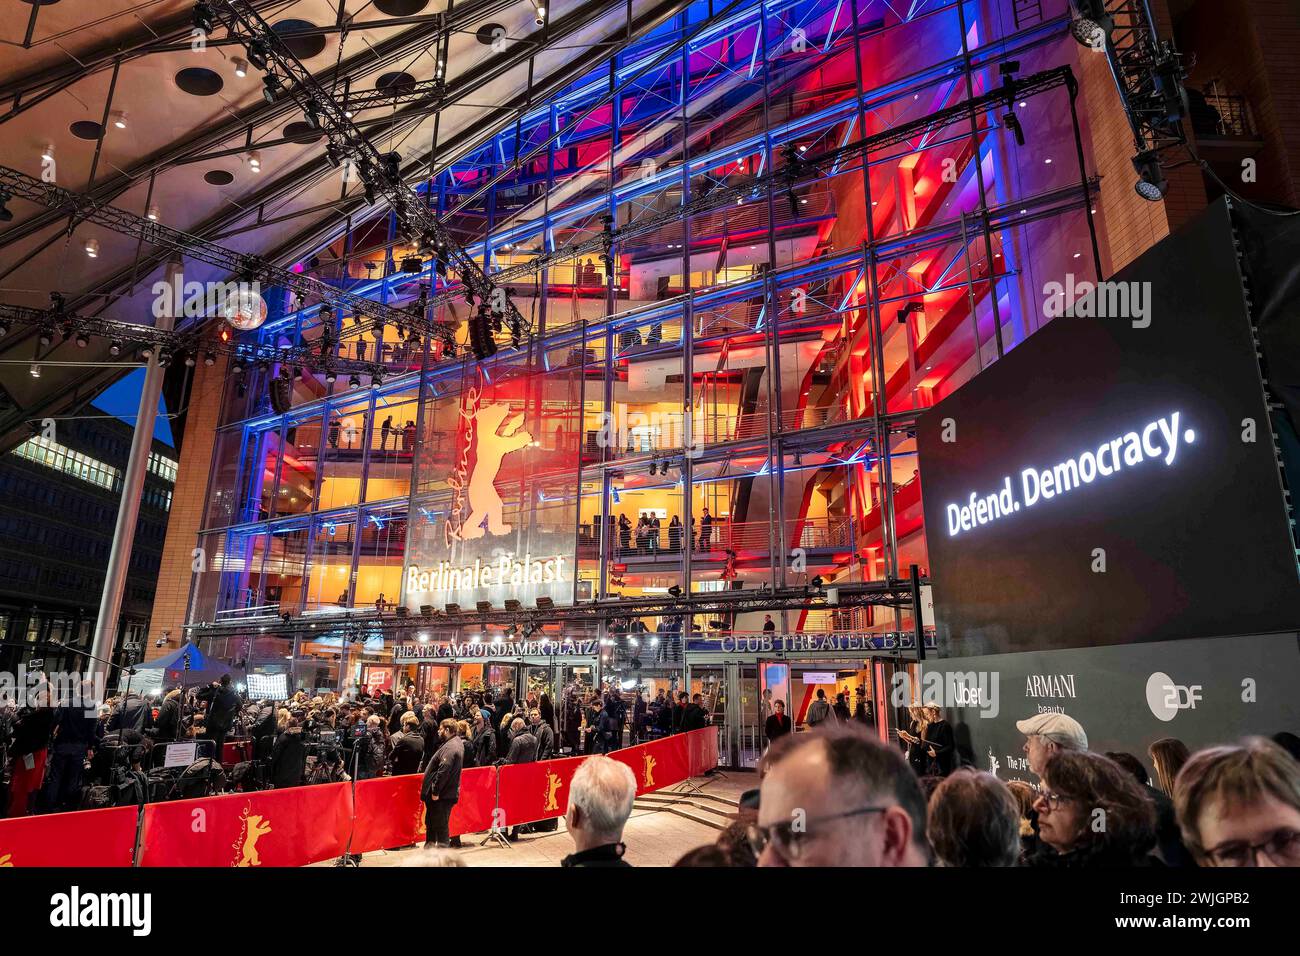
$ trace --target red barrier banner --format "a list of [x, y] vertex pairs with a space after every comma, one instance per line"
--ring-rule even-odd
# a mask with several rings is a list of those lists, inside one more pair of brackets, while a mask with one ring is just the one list
[[687, 761], [687, 734], [678, 734], [655, 741], [613, 752], [610, 756], [630, 767], [637, 780], [637, 795], [682, 782], [690, 776]]
[[718, 728], [711, 726], [685, 733], [687, 748], [687, 760], [689, 777], [698, 776], [718, 766]]
[[[421, 843], [426, 839], [425, 808], [419, 796], [423, 774], [376, 778], [357, 782], [355, 794], [355, 828], [352, 838], [352, 852], [357, 853]], [[489, 830], [496, 799], [496, 767], [465, 769], [461, 775], [459, 799], [451, 815], [449, 828], [452, 835]]]
[[134, 848], [138, 809], [132, 806], [0, 819], [0, 868], [65, 866], [88, 867], [131, 867]]
[[296, 867], [343, 855], [351, 827], [351, 784], [336, 783], [151, 804], [145, 808], [142, 866], [235, 867], [254, 866]]
[[572, 757], [523, 764], [507, 765], [500, 767], [500, 808], [503, 812], [500, 826], [511, 826], [561, 816], [567, 812], [569, 787], [574, 773], [588, 757]]

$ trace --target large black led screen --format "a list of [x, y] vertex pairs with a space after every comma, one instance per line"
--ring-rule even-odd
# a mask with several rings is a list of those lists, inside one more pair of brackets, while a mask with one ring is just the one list
[[1221, 204], [1123, 270], [1091, 310], [1124, 313], [1098, 319], [1070, 315], [1052, 321], [921, 418], [918, 429], [921, 480], [939, 646], [944, 654], [973, 654], [1279, 631], [1300, 626], [1300, 585], [1227, 211]]

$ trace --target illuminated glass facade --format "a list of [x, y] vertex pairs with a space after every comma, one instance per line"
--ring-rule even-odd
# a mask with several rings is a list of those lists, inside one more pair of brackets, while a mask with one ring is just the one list
[[[456, 333], [457, 349], [392, 326], [358, 334], [351, 315], [325, 312], [339, 356], [383, 363], [384, 376], [356, 381], [255, 363], [227, 383], [200, 544], [207, 564], [194, 583], [190, 622], [222, 624], [225, 656], [279, 667], [291, 659], [305, 687], [355, 682], [360, 662], [392, 660], [392, 642], [351, 643], [335, 633], [344, 615], [404, 604], [410, 611], [549, 597], [557, 604], [631, 596], [886, 580], [928, 566], [913, 429], [916, 416], [1014, 347], [1044, 322], [1043, 284], [1066, 274], [1096, 278], [1089, 200], [1067, 85], [1048, 85], [1021, 100], [957, 112], [952, 108], [996, 90], [1012, 60], [1021, 77], [1077, 62], [1065, 3], [807, 1], [697, 5], [483, 143], [435, 170], [427, 194], [448, 226], [509, 292], [533, 333], [482, 363], [469, 353], [464, 299], [437, 301], [427, 317]], [[410, 305], [422, 284], [455, 291], [455, 276], [399, 271], [415, 250], [382, 215], [338, 238], [301, 267], [387, 304]], [[636, 658], [645, 670], [682, 668], [681, 625], [650, 616], [606, 646], [609, 667]], [[908, 631], [910, 615], [859, 610], [783, 612], [773, 623], [781, 633]], [[272, 317], [249, 344], [321, 342], [320, 304], [272, 302]], [[863, 140], [813, 178], [785, 184], [773, 171]], [[694, 623], [702, 632], [763, 633], [763, 613]], [[275, 638], [275, 620], [286, 614], [318, 621], [323, 639]], [[621, 237], [607, 261], [581, 246], [604, 231], [607, 216]], [[267, 385], [277, 375], [292, 375], [290, 410], [273, 412]], [[946, 117], [894, 142], [888, 132], [947, 110]], [[725, 207], [701, 208], [711, 192], [741, 189]]]

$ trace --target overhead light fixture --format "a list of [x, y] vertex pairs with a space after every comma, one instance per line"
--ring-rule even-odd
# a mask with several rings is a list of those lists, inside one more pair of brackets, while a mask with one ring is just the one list
[[260, 39], [256, 39], [247, 45], [247, 57], [250, 64], [259, 70], [265, 71], [268, 65], [268, 61], [267, 57], [268, 51], [264, 42]]
[[126, 123], [127, 114], [125, 110], [113, 110], [110, 114], [113, 125], [118, 129], [127, 129], [127, 121]]
[[147, 216], [148, 220], [156, 222], [159, 221], [160, 217], [159, 207], [156, 205], [151, 205], [148, 209]]
[[55, 149], [54, 144], [47, 144], [42, 151], [41, 156], [42, 160], [48, 162], [53, 162]]
[[263, 79], [264, 87], [263, 94], [264, 98], [268, 104], [275, 104], [281, 91], [280, 79], [273, 73], [267, 73]]
[[1106, 11], [1103, 0], [1071, 0], [1070, 6], [1072, 19], [1070, 27], [1071, 34], [1078, 43], [1091, 49], [1100, 51], [1104, 49], [1114, 28], [1114, 18]]
[[100, 247], [98, 240], [92, 238], [85, 241], [83, 248], [86, 254], [90, 258], [97, 258], [99, 253]]
[[248, 153], [247, 162], [251, 170], [255, 172], [261, 172], [261, 165], [260, 154], [258, 150], [252, 150]]
[[32, 363], [29, 368], [30, 375], [34, 378], [41, 378], [41, 366], [37, 363]]
[[200, 0], [195, 5], [193, 15], [193, 21], [196, 28], [205, 34], [211, 33], [215, 26], [215, 15], [211, 6], [206, 2]]
[[1146, 151], [1133, 158], [1132, 162], [1140, 180], [1135, 185], [1135, 190], [1140, 197], [1151, 202], [1159, 202], [1163, 200], [1168, 190], [1168, 182], [1162, 171], [1157, 154], [1153, 151]]
[[241, 78], [246, 77], [249, 65], [246, 59], [235, 56], [232, 60], [235, 75]]
[[41, 328], [38, 334], [38, 342], [43, 347], [47, 347], [52, 343], [53, 337], [53, 333], [51, 329], [47, 328]]
[[77, 347], [82, 348], [86, 348], [89, 343], [89, 337], [83, 332], [78, 332], [75, 336], [74, 340]]
[[538, 26], [543, 26], [546, 21], [546, 7], [544, 3], [539, 2], [535, 2], [535, 24]]

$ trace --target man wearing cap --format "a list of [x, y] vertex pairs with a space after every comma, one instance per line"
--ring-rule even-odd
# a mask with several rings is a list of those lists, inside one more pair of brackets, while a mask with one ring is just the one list
[[1062, 750], [1087, 751], [1088, 739], [1082, 726], [1073, 718], [1065, 714], [1052, 712], [1039, 714], [1016, 723], [1017, 730], [1027, 737], [1023, 749], [1028, 759], [1029, 769], [1041, 778], [1049, 758], [1055, 753]]

